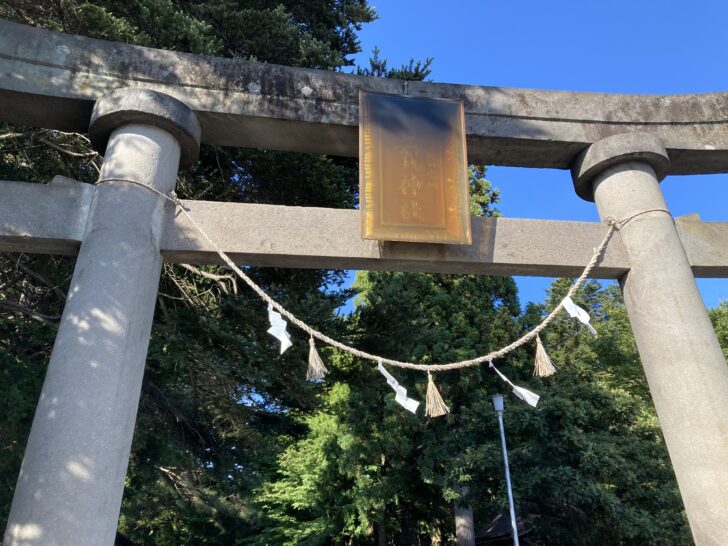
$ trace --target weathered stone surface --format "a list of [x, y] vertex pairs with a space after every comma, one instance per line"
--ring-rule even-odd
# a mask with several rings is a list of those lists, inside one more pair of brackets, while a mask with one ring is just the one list
[[[578, 276], [606, 232], [606, 226], [598, 223], [549, 221], [500, 218], [472, 218], [473, 245], [466, 245], [384, 242], [360, 239], [359, 212], [352, 210], [206, 202], [202, 201], [185, 201], [185, 205], [204, 230], [240, 264], [262, 266], [436, 272], [505, 275], [559, 276]], [[163, 253], [167, 261], [194, 263], [222, 263], [207, 242], [183, 216], [169, 214], [163, 244]], [[595, 274], [614, 279], [629, 269], [622, 256], [620, 242], [617, 238]]]
[[360, 89], [416, 96], [452, 98], [464, 100], [469, 159], [480, 163], [537, 167], [570, 168], [577, 155], [592, 143], [616, 133], [647, 132], [660, 138], [671, 158], [669, 174], [728, 172], [728, 93], [662, 96], [558, 92], [399, 81], [185, 54], [72, 36], [0, 21], [0, 120], [80, 132], [86, 131], [94, 101], [108, 91], [121, 87], [141, 87], [166, 93], [183, 101], [195, 111], [202, 125], [203, 142], [242, 147], [257, 147], [350, 156], [357, 155], [358, 93]]
[[[360, 239], [358, 211], [352, 210], [193, 201], [182, 201], [212, 238], [240, 264], [283, 267], [360, 269], [537, 276], [577, 276], [604, 235], [605, 226], [599, 223], [500, 218], [473, 218], [473, 246], [393, 243], [381, 244]], [[76, 255], [81, 243], [94, 186], [57, 176], [50, 185], [0, 181], [0, 251]], [[703, 222], [692, 216], [676, 219], [676, 225], [695, 275], [699, 277], [728, 277], [728, 222]], [[172, 213], [169, 205], [160, 245], [165, 261], [177, 263], [221, 263], [209, 244], [182, 215]], [[629, 270], [629, 263], [618, 234], [609, 245], [603, 259], [594, 270], [594, 278], [618, 278]]]
[[702, 222], [697, 214], [677, 219], [676, 226], [684, 249], [692, 268], [694, 276], [700, 278], [728, 278], [728, 223], [720, 222]]
[[579, 156], [572, 168], [572, 176], [576, 193], [585, 200], [594, 201], [593, 184], [594, 178], [610, 166], [630, 161], [638, 161], [651, 166], [658, 181], [662, 181], [669, 169], [670, 160], [663, 144], [660, 139], [651, 134], [642, 132], [616, 134], [605, 138], [592, 145]]
[[95, 187], [68, 178], [56, 176], [50, 185], [35, 184], [23, 182], [0, 181], [0, 252], [25, 252], [64, 255], [77, 255], [84, 234], [90, 206]]
[[[96, 99], [119, 88], [144, 88], [137, 96], [159, 91], [188, 104], [201, 124], [202, 141], [215, 144], [356, 156], [357, 152], [358, 94], [361, 89], [421, 97], [461, 99], [465, 105], [469, 160], [480, 163], [574, 169], [579, 194], [596, 200], [600, 214], [623, 218], [640, 210], [665, 207], [657, 182], [665, 174], [728, 172], [728, 93], [672, 96], [637, 96], [510, 89], [388, 80], [175, 53], [60, 34], [0, 21], [0, 121], [85, 132]], [[110, 544], [115, 529], [151, 323], [162, 253], [169, 261], [217, 263], [210, 244], [158, 197], [118, 181], [95, 190], [66, 181], [48, 186], [0, 183], [0, 249], [74, 254], [83, 243], [27, 449], [5, 537], [6, 544]], [[722, 544], [728, 522], [728, 469], [728, 370], [691, 274], [728, 277], [728, 224], [676, 223], [664, 213], [653, 212], [637, 217], [616, 234], [594, 276], [620, 278], [632, 324], [697, 544]], [[559, 276], [578, 275], [606, 230], [601, 224], [479, 218], [473, 228], [473, 246], [382, 244], [358, 239], [358, 211], [186, 202], [206, 230], [241, 264]], [[90, 135], [100, 148], [116, 122], [138, 123], [114, 130], [101, 176], [139, 180], [167, 192], [173, 188], [181, 148], [173, 135], [195, 147], [199, 131], [192, 125], [185, 130], [133, 118], [134, 104], [116, 111], [100, 109]]]
[[[621, 280], [626, 309], [680, 490], [695, 543], [699, 546], [723, 546], [726, 542], [728, 522], [728, 367], [692, 274], [689, 262], [671, 216], [655, 210], [636, 217], [619, 230], [631, 269]], [[666, 207], [654, 170], [646, 162], [631, 161], [612, 164], [594, 177], [594, 196], [600, 215], [624, 218], [641, 211]], [[725, 238], [714, 242], [725, 245]]]
[[91, 143], [101, 154], [105, 153], [108, 140], [113, 130], [121, 126], [135, 123], [149, 125], [160, 128], [174, 136], [181, 148], [181, 167], [188, 166], [194, 163], [198, 158], [201, 135], [200, 125], [194, 112], [182, 102], [168, 95], [144, 89], [123, 88], [110, 91], [102, 96], [94, 105], [88, 130]]
[[[69, 211], [55, 222], [70, 221], [69, 236], [83, 238], [53, 350], [28, 441], [3, 541], [8, 546], [95, 546], [112, 544], [115, 536], [152, 322], [162, 261], [160, 246], [165, 207], [158, 196], [135, 185], [115, 181], [93, 189], [88, 212]], [[131, 124], [114, 130], [108, 143], [109, 149], [101, 170], [101, 177], [131, 179], [166, 193], [174, 190], [181, 147], [171, 134], [151, 125]], [[35, 186], [49, 197], [59, 198], [59, 187]], [[27, 201], [37, 208], [50, 213], [52, 206], [39, 200]], [[20, 216], [19, 220], [26, 223], [21, 232], [26, 234], [39, 226]], [[2, 223], [12, 225], [14, 217], [2, 215]], [[80, 196], [89, 191], [67, 187]], [[73, 206], [67, 198], [65, 207]]]

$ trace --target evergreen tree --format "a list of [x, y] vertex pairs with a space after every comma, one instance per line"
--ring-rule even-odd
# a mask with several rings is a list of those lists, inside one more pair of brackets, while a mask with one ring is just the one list
[[[326, 544], [326, 532], [337, 531], [331, 543], [366, 541], [376, 534], [379, 544], [389, 544], [392, 537], [403, 540], [404, 536], [421, 535], [439, 536], [452, 531], [452, 502], [459, 501], [463, 490], [471, 481], [474, 461], [468, 452], [468, 446], [482, 442], [483, 426], [491, 428], [482, 417], [487, 392], [492, 392], [499, 381], [486, 366], [436, 375], [438, 385], [453, 412], [443, 419], [428, 420], [410, 415], [394, 402], [392, 392], [372, 363], [338, 353], [329, 379], [333, 385], [321, 410], [307, 424], [312, 428], [308, 437], [290, 447], [280, 460], [280, 481], [269, 482], [262, 491], [267, 528], [259, 543], [293, 543], [304, 529], [312, 544]], [[517, 335], [520, 310], [513, 279], [500, 277], [361, 272], [356, 280], [360, 296], [355, 314], [350, 319], [348, 339], [363, 350], [396, 359], [428, 363], [469, 359], [493, 350]], [[486, 180], [484, 168], [470, 168], [473, 213], [493, 215], [497, 194]], [[394, 369], [390, 370], [414, 397], [424, 401], [427, 377], [421, 373]], [[301, 474], [296, 465], [306, 457], [320, 464]], [[302, 486], [319, 479], [319, 486], [310, 490]], [[299, 498], [308, 491], [314, 491], [313, 498]], [[292, 504], [291, 491], [297, 495]]]
[[[497, 424], [489, 395], [510, 391], [484, 367], [435, 375], [438, 387], [454, 413], [436, 420], [410, 415], [394, 402], [392, 392], [370, 363], [338, 354], [325, 404], [305, 423], [311, 428], [307, 436], [290, 447], [279, 460], [279, 475], [262, 489], [260, 497], [266, 512], [265, 530], [258, 543], [294, 543], [304, 537], [312, 544], [371, 543], [376, 536], [381, 544], [399, 543], [406, 536], [453, 537], [452, 501], [471, 502], [481, 526], [507, 507]], [[517, 508], [535, 544], [688, 544], [690, 537], [675, 481], [645, 383], [621, 298], [615, 286], [602, 289], [592, 281], [580, 293], [576, 300], [594, 316], [600, 336], [596, 339], [569, 318], [560, 319], [542, 336], [559, 371], [554, 377], [529, 379], [533, 354], [525, 350], [497, 365], [515, 381], [543, 395], [536, 410], [507, 395], [505, 417]], [[542, 320], [544, 307], [531, 305], [520, 318], [511, 279], [465, 276], [370, 273], [360, 275], [362, 299], [351, 324], [351, 337], [366, 351], [419, 362], [459, 360], [483, 354], [510, 341]], [[392, 369], [393, 373], [415, 398], [424, 399], [425, 381], [421, 373]], [[546, 307], [555, 306], [565, 294], [571, 281], [561, 279], [553, 284]]]
[[[508, 390], [486, 367], [436, 374], [435, 381], [453, 413], [433, 421], [411, 415], [394, 402], [392, 392], [372, 364], [321, 348], [332, 364], [330, 377], [321, 384], [304, 384], [307, 343], [296, 331], [297, 343], [280, 359], [267, 330], [264, 306], [221, 268], [165, 266], [119, 528], [142, 544], [385, 544], [422, 534], [443, 541], [453, 536], [453, 503], [470, 502], [480, 523], [488, 520], [505, 506], [500, 449], [490, 395]], [[518, 509], [536, 539], [549, 544], [687, 544], [689, 536], [677, 491], [619, 294], [590, 282], [577, 301], [595, 315], [600, 337], [594, 340], [569, 319], [560, 320], [542, 337], [560, 373], [544, 380], [529, 377], [533, 351], [527, 348], [496, 364], [515, 381], [544, 395], [536, 411], [509, 395], [506, 402], [506, 424]], [[370, 352], [423, 363], [471, 358], [507, 343], [541, 320], [545, 308], [533, 305], [521, 314], [512, 279], [493, 277], [368, 273], [359, 275], [360, 302], [352, 318], [344, 320], [333, 312], [351, 293], [336, 290], [343, 278], [340, 271], [249, 270], [250, 274], [287, 307], [322, 330]], [[266, 3], [255, 0], [196, 2], [179, 0], [11, 1], [0, 4], [0, 17], [56, 30], [162, 48], [334, 70], [350, 65], [357, 48], [356, 31], [375, 16], [365, 0]], [[0, 459], [0, 523], [3, 527], [73, 264], [68, 258], [0, 255], [0, 420], [3, 455]], [[358, 195], [354, 161], [321, 156], [203, 146], [199, 163], [179, 176], [178, 193], [187, 198], [352, 208]], [[0, 179], [46, 182], [56, 173], [93, 183], [100, 162], [82, 135], [4, 125], [0, 130]], [[408, 79], [428, 78], [431, 59], [391, 69], [376, 53], [363, 74]], [[488, 183], [483, 168], [471, 168], [472, 212], [492, 215], [498, 196]], [[425, 400], [426, 375], [390, 368], [414, 398]], [[723, 346], [728, 348], [726, 304], [712, 313]], [[566, 292], [568, 280], [555, 282], [547, 307], [553, 307]]]
[[[306, 340], [301, 338], [281, 359], [267, 331], [265, 306], [248, 292], [240, 290], [231, 275], [220, 268], [165, 266], [123, 503], [120, 528], [137, 541], [159, 544], [229, 544], [241, 542], [255, 527], [255, 514], [249, 504], [250, 490], [266, 476], [278, 453], [302, 430], [297, 416], [315, 406], [317, 387], [305, 383]], [[355, 32], [376, 16], [365, 0], [269, 3], [256, 1], [190, 2], [182, 0], [18, 1], [0, 3], [0, 17], [60, 31], [166, 49], [333, 70], [352, 64], [350, 55], [360, 50]], [[5, 487], [0, 494], [0, 528], [4, 526], [23, 451], [72, 268], [72, 259], [5, 255], [0, 258], [0, 286], [9, 287], [0, 298], [0, 321], [3, 373], [11, 378], [0, 386], [0, 399], [10, 410], [0, 415], [0, 429], [6, 451], [0, 465]], [[183, 198], [352, 208], [358, 188], [354, 161], [323, 156], [202, 146], [199, 163], [179, 176], [177, 192]], [[7, 125], [0, 128], [0, 179], [46, 182], [59, 173], [89, 183], [96, 179], [100, 160], [83, 136]], [[341, 271], [252, 270], [248, 272], [277, 299], [313, 324], [335, 335], [342, 329], [333, 310], [349, 297], [338, 288], [343, 278]]]
[[[690, 544], [690, 537], [678, 490], [647, 387], [620, 293], [615, 285], [602, 290], [597, 282], [588, 282], [574, 300], [590, 312], [599, 334], [598, 339], [592, 336], [578, 323], [565, 317], [559, 320], [541, 337], [558, 369], [558, 374], [541, 380], [536, 390], [543, 395], [535, 413], [512, 401], [507, 405], [506, 426], [517, 498], [523, 517], [529, 519], [538, 537], [547, 544]], [[553, 308], [566, 294], [571, 281], [561, 278], [552, 285], [546, 307]], [[534, 305], [524, 314], [524, 325], [531, 326], [540, 320], [543, 310]]]
[[713, 323], [717, 336], [726, 358], [728, 361], [728, 300], [722, 300], [718, 306], [710, 311], [710, 317]]

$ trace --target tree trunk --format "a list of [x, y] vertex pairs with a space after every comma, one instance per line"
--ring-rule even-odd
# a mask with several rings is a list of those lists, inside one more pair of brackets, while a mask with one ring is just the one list
[[[378, 546], [386, 546], [387, 544], [386, 521], [386, 506], [380, 510], [379, 522], [377, 524], [377, 534]], [[384, 454], [382, 457], [382, 464], [384, 464], [385, 460]]]
[[[387, 536], [385, 523], [386, 521], [386, 505], [380, 509], [379, 521], [377, 524], [377, 534], [378, 546], [387, 546]], [[384, 476], [385, 472], [385, 468], [387, 461], [385, 454], [382, 452], [380, 460], [380, 475]], [[380, 411], [383, 412], [383, 406], [380, 404]]]
[[443, 546], [443, 536], [441, 527], [438, 524], [437, 528], [431, 533], [430, 538], [431, 542], [431, 546]]
[[[454, 505], [456, 540], [457, 546], [475, 546], [475, 534], [473, 513], [472, 506], [469, 502], [456, 501]], [[461, 498], [465, 498], [470, 490], [466, 485], [460, 488]]]
[[384, 525], [383, 521], [377, 524], [377, 534], [378, 546], [387, 546], [387, 538], [386, 529]]

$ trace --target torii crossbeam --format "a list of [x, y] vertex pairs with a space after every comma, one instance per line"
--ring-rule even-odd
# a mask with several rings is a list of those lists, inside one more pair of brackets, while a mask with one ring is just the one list
[[[355, 156], [359, 89], [415, 96], [456, 98], [464, 100], [470, 161], [481, 163], [571, 169], [577, 194], [595, 202], [602, 217], [624, 218], [649, 209], [622, 228], [593, 272], [596, 277], [618, 278], [696, 544], [721, 546], [728, 531], [728, 370], [693, 277], [728, 277], [728, 223], [702, 223], [696, 218], [673, 220], [667, 213], [658, 182], [667, 174], [728, 172], [728, 94], [640, 96], [522, 90], [397, 81], [191, 55], [71, 36], [0, 21], [0, 121], [86, 133], [104, 156], [99, 185], [94, 187], [58, 176], [50, 185], [0, 181], [0, 250], [79, 255], [27, 448], [5, 535], [4, 545], [111, 545], [116, 529], [162, 261], [218, 264], [215, 253], [196, 231], [154, 194], [126, 180], [168, 193], [174, 189], [178, 167], [195, 159], [200, 142]], [[474, 219], [472, 246], [364, 242], [359, 238], [357, 211], [189, 201], [184, 204], [215, 241], [241, 265], [395, 270], [512, 275], [574, 276], [582, 270], [606, 229], [602, 224], [496, 218]]]

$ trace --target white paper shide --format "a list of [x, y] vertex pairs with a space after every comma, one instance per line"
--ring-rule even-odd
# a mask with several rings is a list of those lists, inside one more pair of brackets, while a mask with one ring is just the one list
[[386, 370], [380, 361], [378, 364], [378, 369], [386, 379], [388, 383], [396, 393], [395, 400], [407, 410], [415, 414], [420, 402], [408, 397], [407, 395], [407, 391], [404, 387], [400, 386], [396, 379]]

